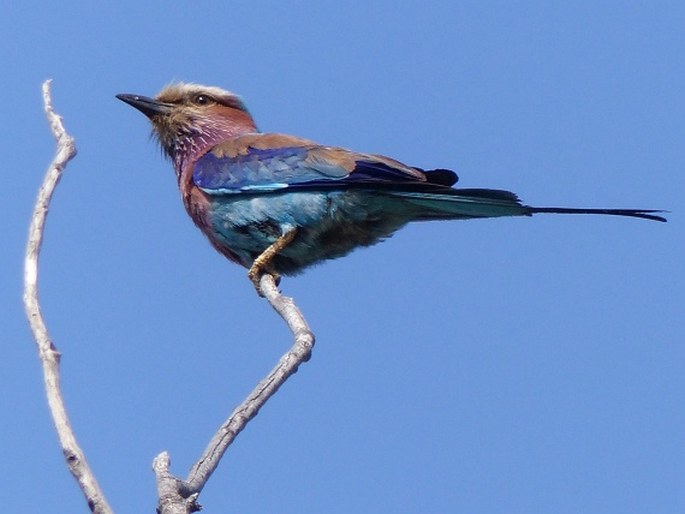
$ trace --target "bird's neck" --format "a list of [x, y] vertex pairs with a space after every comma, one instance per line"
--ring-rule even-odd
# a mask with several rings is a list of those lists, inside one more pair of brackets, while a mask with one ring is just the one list
[[167, 152], [172, 160], [180, 184], [184, 171], [193, 168], [198, 159], [208, 152], [216, 145], [236, 137], [257, 132], [256, 126], [250, 115], [234, 116], [230, 118], [218, 118], [196, 121], [185, 135], [175, 138], [172, 147], [168, 148]]

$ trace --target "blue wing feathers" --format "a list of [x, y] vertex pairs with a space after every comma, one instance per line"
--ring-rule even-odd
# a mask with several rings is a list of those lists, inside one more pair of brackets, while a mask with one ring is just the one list
[[259, 188], [266, 189], [271, 185], [279, 189], [299, 180], [307, 180], [309, 176], [300, 174], [298, 165], [306, 156], [306, 148], [281, 148], [277, 151], [271, 150], [252, 149], [247, 154], [230, 158], [217, 156], [210, 152], [199, 159], [194, 168], [193, 179], [196, 185], [207, 192], [239, 192], [243, 190]]
[[[424, 172], [418, 168], [411, 168], [381, 157], [376, 160], [371, 156], [322, 147], [295, 146], [263, 149], [248, 147], [246, 152], [232, 157], [218, 156], [211, 152], [200, 158], [195, 165], [193, 179], [196, 185], [207, 192], [217, 194], [235, 193], [257, 189], [264, 191], [272, 187], [275, 191], [283, 188], [342, 187], [369, 184], [390, 186], [396, 184], [428, 184], [450, 186], [458, 180], [456, 174], [449, 170], [432, 170]], [[340, 152], [340, 160], [335, 160], [330, 156]]]
[[444, 169], [424, 170], [409, 167], [381, 156], [357, 154], [344, 150], [308, 145], [263, 148], [248, 146], [234, 156], [219, 156], [211, 151], [199, 159], [195, 165], [193, 178], [196, 185], [209, 194], [218, 195], [307, 190], [322, 190], [356, 188], [384, 191], [392, 195], [425, 202], [447, 201], [451, 204], [458, 203], [480, 203], [513, 207], [521, 207], [516, 195], [508, 191], [484, 189], [455, 189], [451, 187], [457, 180], [457, 176], [453, 171]]

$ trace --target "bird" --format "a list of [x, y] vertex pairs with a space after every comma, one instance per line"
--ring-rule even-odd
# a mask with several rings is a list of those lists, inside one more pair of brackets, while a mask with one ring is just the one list
[[536, 207], [523, 204], [515, 193], [506, 190], [475, 188], [454, 188], [459, 176], [450, 169], [422, 169], [385, 156], [318, 144], [308, 139], [285, 134], [260, 132], [241, 97], [222, 88], [191, 83], [175, 82], [164, 87], [154, 98], [133, 94], [117, 94], [117, 98], [142, 112], [152, 123], [152, 134], [172, 163], [186, 212], [216, 250], [230, 260], [248, 269], [248, 276], [259, 294], [261, 276], [267, 273], [280, 280], [281, 275], [295, 275], [312, 265], [344, 256], [356, 248], [370, 246], [387, 238], [409, 222], [435, 220], [461, 220], [510, 216], [530, 216], [543, 213], [612, 215], [666, 222], [661, 210]]

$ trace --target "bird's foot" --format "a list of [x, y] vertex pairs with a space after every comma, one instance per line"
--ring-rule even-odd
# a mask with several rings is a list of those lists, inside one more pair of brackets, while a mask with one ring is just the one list
[[280, 274], [274, 271], [272, 262], [275, 256], [284, 248], [294, 240], [297, 231], [294, 227], [280, 237], [255, 259], [248, 272], [248, 277], [252, 282], [258, 294], [263, 297], [264, 295], [261, 289], [260, 281], [263, 275], [267, 273], [273, 276], [277, 286], [280, 282]]

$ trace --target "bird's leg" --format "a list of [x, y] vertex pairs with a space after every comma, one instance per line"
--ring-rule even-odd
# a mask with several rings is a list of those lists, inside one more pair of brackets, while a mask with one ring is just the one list
[[274, 276], [278, 281], [280, 278], [277, 273], [272, 270], [272, 261], [275, 256], [289, 244], [293, 241], [297, 232], [297, 228], [292, 228], [281, 236], [261, 253], [254, 261], [248, 272], [248, 278], [251, 280], [259, 295], [263, 296], [261, 291], [260, 282], [261, 278], [264, 273], [268, 273]]

